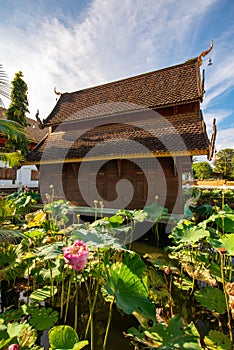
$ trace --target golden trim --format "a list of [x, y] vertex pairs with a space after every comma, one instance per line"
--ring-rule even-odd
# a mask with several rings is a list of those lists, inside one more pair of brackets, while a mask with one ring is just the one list
[[200, 67], [202, 64], [203, 63], [202, 58], [203, 57], [209, 54], [210, 52], [213, 48], [213, 40], [210, 40], [210, 46], [208, 50], [202, 52], [198, 57], [198, 63]]
[[25, 162], [21, 164], [23, 165], [33, 165], [47, 164], [68, 163], [79, 163], [83, 161], [89, 162], [90, 161], [108, 160], [119, 159], [135, 159], [139, 158], [166, 157], [187, 156], [203, 155], [207, 155], [208, 154], [208, 150], [189, 150], [189, 151], [167, 152], [155, 152], [144, 154], [125, 154], [109, 156], [97, 157], [93, 157], [85, 158], [87, 157], [79, 158], [72, 158], [60, 160], [48, 160], [33, 162]]

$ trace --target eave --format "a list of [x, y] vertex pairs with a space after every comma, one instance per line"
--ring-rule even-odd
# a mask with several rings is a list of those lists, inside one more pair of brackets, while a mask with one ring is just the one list
[[185, 150], [187, 151], [167, 152], [155, 152], [143, 154], [123, 154], [110, 156], [94, 157], [76, 158], [62, 159], [48, 160], [44, 160], [29, 162], [24, 162], [23, 165], [33, 165], [31, 164], [38, 165], [54, 164], [67, 163], [80, 163], [84, 161], [87, 162], [104, 160], [109, 161], [107, 160], [120, 159], [138, 159], [149, 158], [156, 157], [154, 158], [170, 157], [189, 156], [208, 155], [208, 150]]

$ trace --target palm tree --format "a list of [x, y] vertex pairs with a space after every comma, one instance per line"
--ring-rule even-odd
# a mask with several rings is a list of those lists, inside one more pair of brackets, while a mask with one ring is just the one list
[[[0, 134], [5, 136], [6, 139], [11, 139], [19, 141], [24, 141], [26, 138], [24, 133], [23, 132], [23, 128], [17, 123], [13, 121], [2, 119], [0, 119]], [[10, 99], [10, 94], [11, 88], [6, 74], [3, 69], [2, 65], [0, 63], [0, 106], [4, 106], [4, 104], [2, 98], [3, 97]], [[6, 163], [10, 166], [14, 166], [19, 165], [23, 158], [20, 152], [11, 152], [11, 153], [4, 151], [0, 150], [0, 161]]]
[[6, 74], [3, 69], [2, 65], [0, 63], [0, 106], [4, 106], [4, 104], [2, 98], [3, 97], [10, 99], [10, 95], [11, 89], [8, 79], [8, 78]]
[[[25, 135], [23, 132], [23, 127], [19, 126], [19, 124], [13, 121], [8, 120], [0, 119], [0, 134], [4, 135], [6, 139], [16, 140], [16, 141], [20, 142], [25, 140]], [[0, 149], [0, 161], [7, 163], [10, 167], [18, 165], [20, 165], [20, 163], [23, 159], [21, 152], [11, 152], [1, 151]]]

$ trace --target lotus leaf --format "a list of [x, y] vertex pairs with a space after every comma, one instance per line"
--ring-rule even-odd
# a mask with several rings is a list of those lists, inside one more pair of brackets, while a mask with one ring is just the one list
[[155, 324], [152, 328], [148, 329], [143, 329], [142, 333], [133, 327], [128, 330], [127, 336], [134, 337], [134, 339], [152, 349], [170, 350], [173, 349], [188, 349], [192, 350], [201, 349], [198, 343], [199, 335], [195, 327], [192, 323], [186, 327], [183, 323], [180, 316], [176, 315], [171, 318], [168, 325], [164, 323], [159, 323]]
[[92, 228], [91, 230], [82, 229], [78, 230], [74, 230], [72, 233], [72, 238], [75, 239], [83, 240], [89, 246], [95, 247], [98, 248], [111, 248], [109, 247], [116, 248], [122, 248], [122, 247], [116, 238], [115, 238], [111, 235], [107, 233], [103, 234], [100, 234], [97, 229]]
[[58, 312], [53, 310], [52, 308], [48, 308], [42, 307], [43, 308], [36, 309], [36, 308], [30, 311], [31, 315], [29, 323], [38, 330], [44, 330], [48, 329], [54, 325], [57, 322], [58, 318]]
[[213, 312], [217, 312], [223, 315], [226, 311], [226, 305], [224, 293], [220, 290], [217, 288], [207, 287], [200, 290], [195, 291], [194, 295], [197, 301], [203, 306], [209, 310]]
[[60, 264], [61, 259], [56, 259], [50, 263], [50, 268], [43, 268], [39, 271], [38, 275], [42, 277], [44, 281], [46, 281], [44, 280], [50, 281], [51, 277], [54, 279], [59, 276], [61, 275], [61, 271], [59, 270]]
[[48, 334], [50, 345], [50, 349], [53, 350], [71, 350], [69, 349], [77, 350], [81, 349], [88, 344], [88, 341], [83, 341], [79, 342], [79, 339], [77, 334], [75, 330], [71, 327], [67, 325], [59, 325], [61, 326], [56, 326], [51, 329]]
[[52, 292], [50, 286], [46, 286], [42, 288], [40, 288], [36, 290], [30, 294], [30, 298], [35, 302], [41, 302], [48, 298], [49, 298], [53, 295], [51, 294], [55, 295], [57, 293], [57, 289], [54, 285], [53, 290]]
[[88, 341], [86, 340], [82, 340], [84, 341], [80, 341], [76, 344], [74, 346], [72, 350], [78, 350], [83, 349], [87, 344], [88, 346]]
[[157, 222], [163, 214], [167, 214], [168, 212], [169, 211], [165, 208], [161, 206], [156, 202], [155, 202], [148, 206], [145, 206], [143, 212], [145, 212], [147, 215], [147, 219], [153, 221], [153, 222]]
[[187, 291], [192, 290], [193, 286], [193, 281], [191, 281], [191, 280], [187, 278], [175, 277], [174, 280], [174, 285], [178, 288], [182, 290]]
[[217, 241], [217, 247], [221, 247], [226, 249], [228, 255], [234, 256], [234, 233], [232, 233], [227, 235], [226, 235], [222, 237], [218, 240]]
[[39, 249], [39, 253], [38, 256], [41, 257], [46, 260], [51, 259], [57, 258], [59, 255], [63, 255], [63, 249], [62, 251], [63, 245], [63, 243], [61, 242], [57, 242], [46, 246]]
[[46, 231], [40, 228], [33, 228], [35, 229], [31, 229], [26, 232], [24, 232], [24, 235], [28, 237], [33, 239], [37, 238], [41, 238], [45, 236], [46, 235]]
[[146, 265], [139, 254], [132, 252], [127, 251], [125, 252], [124, 253], [123, 264], [127, 265], [130, 270], [140, 278], [141, 278], [146, 269]]
[[35, 212], [31, 213], [30, 213], [25, 216], [26, 222], [27, 220], [27, 226], [30, 228], [34, 227], [38, 227], [42, 226], [42, 225], [47, 219], [47, 214], [41, 209]]
[[224, 229], [224, 232], [227, 233], [233, 233], [234, 231], [234, 214], [225, 213], [224, 215], [223, 213], [223, 217], [217, 217], [215, 221], [218, 226], [221, 230]]
[[1, 318], [5, 321], [6, 324], [10, 322], [16, 322], [20, 320], [24, 313], [22, 307], [17, 310], [13, 309], [7, 310], [1, 314]]
[[152, 302], [148, 298], [148, 291], [146, 286], [138, 276], [132, 272], [128, 266], [122, 263], [114, 263], [110, 268], [107, 280], [106, 288], [109, 294], [115, 296], [117, 306], [121, 309], [127, 314], [131, 314], [134, 310], [152, 319], [156, 318], [155, 317], [155, 308]]
[[186, 232], [190, 230], [190, 228], [194, 227], [195, 225], [191, 221], [187, 220], [182, 220], [184, 221], [180, 221], [177, 225], [172, 231], [172, 232], [169, 236], [169, 238], [172, 238], [177, 245], [181, 240], [181, 236], [182, 238]]
[[29, 324], [25, 322], [20, 324], [15, 322], [13, 323], [9, 323], [7, 329], [9, 336], [10, 337], [12, 338], [17, 337], [19, 343], [22, 348], [26, 347], [27, 348], [32, 348], [33, 344], [34, 345], [37, 338], [37, 336], [36, 332]]
[[206, 216], [207, 217], [211, 216], [213, 213], [213, 207], [209, 204], [203, 204], [203, 205], [196, 207], [194, 210], [197, 214]]
[[108, 220], [111, 225], [111, 226], [116, 227], [117, 227], [123, 224], [124, 218], [120, 215], [115, 215], [111, 217], [110, 216], [109, 220]]
[[180, 242], [182, 242], [188, 244], [192, 244], [206, 237], [208, 237], [210, 236], [210, 232], [202, 227], [195, 226], [193, 227], [192, 227], [183, 234], [180, 238]]
[[208, 335], [204, 338], [205, 346], [206, 344], [207, 349], [212, 350], [226, 350], [231, 348], [230, 343], [228, 336], [220, 332], [215, 330], [211, 330]]

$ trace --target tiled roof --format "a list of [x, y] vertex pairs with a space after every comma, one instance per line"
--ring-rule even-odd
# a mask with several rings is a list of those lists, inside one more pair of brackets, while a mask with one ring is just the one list
[[56, 131], [51, 134], [27, 155], [27, 162], [44, 162], [63, 161], [87, 160], [100, 159], [125, 158], [149, 156], [149, 152], [152, 152], [155, 156], [187, 154], [207, 154], [209, 143], [204, 127], [204, 123], [200, 112], [186, 113], [166, 118], [154, 112], [154, 116], [144, 120], [136, 120], [133, 122], [106, 124], [98, 126], [89, 130], [72, 128], [66, 131]]
[[98, 86], [89, 88], [75, 92], [62, 94], [50, 115], [43, 122], [44, 126], [57, 125], [65, 121], [84, 120], [92, 119], [116, 114], [149, 108], [154, 109], [197, 101], [201, 101], [202, 93], [199, 68], [197, 59], [192, 59], [182, 64], [147, 73], [121, 80]]
[[[40, 129], [36, 120], [26, 117], [28, 124], [29, 124], [26, 129], [26, 133], [29, 140], [35, 143], [37, 143], [43, 138], [44, 138], [48, 131], [47, 128], [41, 129]], [[6, 118], [5, 114], [6, 110], [5, 108], [0, 107], [0, 119], [6, 119]]]

